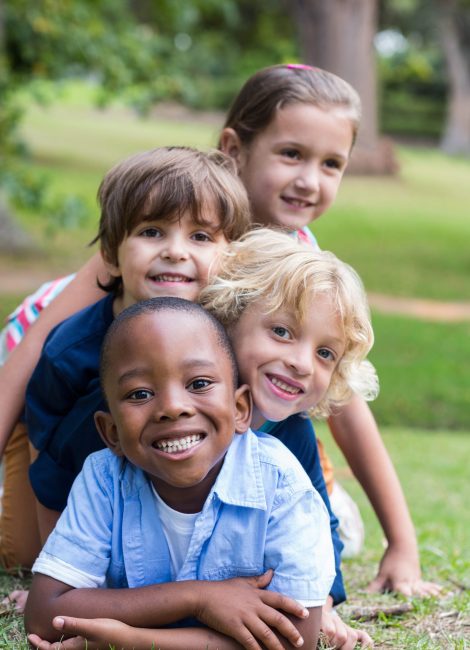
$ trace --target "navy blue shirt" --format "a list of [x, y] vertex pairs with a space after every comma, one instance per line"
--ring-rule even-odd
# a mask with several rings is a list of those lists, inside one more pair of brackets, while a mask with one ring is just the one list
[[297, 458], [308, 475], [313, 485], [322, 497], [330, 516], [330, 524], [335, 557], [336, 576], [330, 593], [336, 606], [347, 599], [341, 569], [341, 553], [344, 545], [339, 536], [338, 529], [339, 522], [332, 511], [322, 470], [314, 428], [310, 419], [300, 414], [296, 414], [280, 422], [266, 422], [261, 429], [279, 439]]
[[99, 381], [99, 359], [103, 338], [113, 319], [113, 296], [111, 295], [79, 312], [56, 327], [49, 336], [44, 346], [40, 359], [27, 388], [25, 417], [30, 440], [39, 453], [29, 472], [31, 484], [38, 500], [47, 508], [59, 511], [64, 510], [73, 481], [81, 470], [87, 455], [105, 447], [96, 429], [94, 422], [94, 412], [106, 408]]

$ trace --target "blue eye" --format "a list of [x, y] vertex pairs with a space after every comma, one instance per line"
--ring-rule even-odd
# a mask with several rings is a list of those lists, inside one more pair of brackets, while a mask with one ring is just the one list
[[189, 383], [189, 387], [192, 391], [193, 390], [197, 391], [202, 390], [210, 386], [214, 383], [207, 379], [203, 378], [198, 378]]
[[322, 358], [326, 360], [336, 361], [335, 360], [335, 356], [332, 351], [326, 348], [320, 348], [318, 351], [318, 355]]
[[290, 339], [291, 335], [288, 329], [282, 326], [273, 326], [272, 329], [273, 333], [277, 335], [279, 337], [285, 339]]
[[152, 391], [145, 389], [137, 389], [129, 394], [127, 397], [130, 401], [145, 401], [151, 398], [153, 395]]

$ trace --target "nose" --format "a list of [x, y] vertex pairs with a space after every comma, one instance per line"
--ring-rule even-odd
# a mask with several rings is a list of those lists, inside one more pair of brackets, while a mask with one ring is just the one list
[[300, 190], [306, 192], [318, 192], [320, 187], [320, 170], [318, 164], [313, 161], [308, 161], [299, 168], [297, 176], [295, 180], [295, 187]]
[[169, 387], [157, 394], [155, 416], [156, 421], [175, 420], [182, 418], [187, 418], [192, 417], [195, 413], [193, 406], [188, 402], [188, 395], [186, 391], [183, 387]]
[[175, 233], [166, 237], [161, 252], [161, 256], [168, 261], [175, 262], [183, 261], [188, 259], [188, 252], [186, 243], [183, 236], [179, 233]]
[[290, 346], [289, 354], [286, 360], [287, 365], [299, 376], [303, 377], [312, 375], [314, 371], [314, 357], [311, 346], [298, 343], [296, 346]]

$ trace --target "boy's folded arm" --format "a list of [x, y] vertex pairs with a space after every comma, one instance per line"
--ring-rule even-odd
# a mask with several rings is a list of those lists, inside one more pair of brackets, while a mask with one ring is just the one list
[[[196, 650], [235, 650], [245, 647], [233, 639], [209, 628], [180, 628], [170, 629], [136, 628], [113, 619], [100, 618], [96, 619], [87, 619], [61, 616], [54, 619], [54, 627], [63, 635], [60, 644], [60, 650], [81, 650], [85, 648], [116, 646], [124, 650], [147, 650], [153, 647], [163, 647], [167, 650], [186, 650], [190, 647]], [[302, 632], [305, 640], [304, 647], [314, 649], [318, 635], [318, 615], [315, 610], [311, 610], [309, 619], [302, 624]], [[32, 633], [29, 637], [30, 644], [39, 650], [55, 650], [57, 644], [49, 642]], [[279, 640], [279, 648], [288, 648], [297, 647], [288, 644], [284, 638]], [[250, 646], [250, 650], [257, 650], [261, 646], [255, 642]]]
[[165, 583], [132, 589], [127, 588], [117, 589], [75, 588], [51, 577], [38, 573], [34, 576], [25, 611], [25, 627], [27, 632], [37, 634], [43, 639], [52, 640], [59, 639], [61, 635], [52, 625], [53, 618], [58, 615], [75, 616], [85, 618], [93, 618], [98, 611], [102, 617], [117, 619], [129, 625], [155, 627], [168, 624], [193, 615], [197, 607], [197, 591], [194, 587], [194, 582]]
[[[304, 618], [305, 610], [299, 603], [276, 592], [266, 591], [258, 586], [268, 583], [271, 577], [270, 572], [258, 578], [237, 578], [218, 582], [200, 581], [185, 581], [160, 584], [131, 589], [75, 589], [53, 578], [39, 573], [35, 574], [25, 613], [25, 626], [27, 631], [49, 641], [58, 640], [62, 635], [52, 625], [53, 618], [58, 615], [91, 618], [99, 612], [102, 617], [117, 619], [128, 625], [139, 627], [157, 627], [173, 623], [188, 617], [196, 617], [209, 628], [234, 639], [246, 648], [258, 648], [257, 639], [264, 647], [275, 650], [285, 647], [294, 647], [301, 634], [306, 634], [309, 639], [315, 632], [312, 621]], [[289, 618], [295, 616], [295, 625]], [[281, 645], [277, 638], [284, 640]]]

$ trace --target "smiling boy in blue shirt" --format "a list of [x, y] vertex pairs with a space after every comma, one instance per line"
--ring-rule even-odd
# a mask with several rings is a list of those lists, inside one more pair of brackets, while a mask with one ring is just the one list
[[[96, 413], [97, 428], [109, 449], [90, 455], [74, 485], [66, 509], [33, 568], [35, 574], [25, 614], [27, 632], [52, 641], [62, 636], [51, 624], [55, 615], [117, 618], [113, 638], [102, 639], [125, 648], [216, 648], [240, 648], [257, 639], [267, 648], [307, 646], [315, 647], [319, 630], [321, 606], [326, 600], [334, 575], [333, 551], [325, 506], [295, 458], [278, 441], [266, 434], [255, 435], [250, 432], [251, 400], [247, 386], [237, 387], [237, 372], [230, 346], [223, 327], [198, 305], [176, 298], [159, 298], [134, 305], [120, 314], [108, 330], [102, 351], [101, 380], [110, 411]], [[254, 577], [272, 569], [275, 573], [264, 591]], [[193, 618], [192, 627], [160, 628]], [[196, 627], [195, 619], [208, 627]]]

